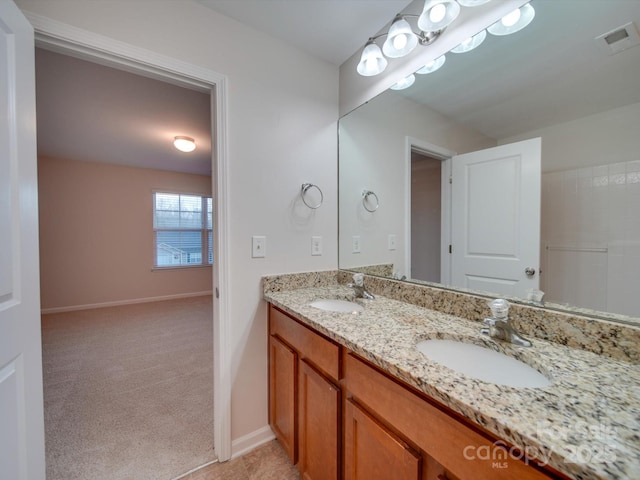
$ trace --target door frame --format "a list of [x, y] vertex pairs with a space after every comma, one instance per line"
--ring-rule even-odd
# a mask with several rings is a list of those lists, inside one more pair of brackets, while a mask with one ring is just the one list
[[214, 450], [220, 462], [231, 458], [231, 327], [229, 318], [230, 293], [229, 240], [230, 222], [228, 202], [229, 182], [228, 165], [227, 100], [228, 94], [227, 77], [223, 74], [169, 57], [29, 12], [22, 12], [34, 28], [36, 45], [55, 51], [164, 81], [201, 90], [210, 94], [212, 135], [214, 139], [212, 153], [212, 187], [216, 203], [215, 208], [214, 229], [217, 233], [214, 243], [215, 262], [212, 267], [214, 292], [213, 313], [214, 397]]
[[405, 140], [405, 204], [404, 208], [405, 216], [404, 222], [405, 226], [405, 268], [407, 278], [411, 278], [411, 155], [413, 151], [442, 161], [441, 176], [441, 247], [440, 256], [441, 284], [449, 286], [451, 277], [451, 261], [449, 253], [449, 246], [451, 242], [451, 184], [452, 158], [458, 153], [413, 137], [407, 136]]

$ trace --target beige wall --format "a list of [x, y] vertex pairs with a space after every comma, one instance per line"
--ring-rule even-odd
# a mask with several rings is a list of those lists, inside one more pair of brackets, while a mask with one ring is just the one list
[[70, 160], [44, 157], [38, 160], [40, 227], [41, 304], [44, 310], [91, 305], [210, 291], [212, 287], [212, 272], [210, 267], [163, 270], [152, 270], [153, 252], [152, 192], [156, 188], [177, 192], [211, 195], [211, 177]]

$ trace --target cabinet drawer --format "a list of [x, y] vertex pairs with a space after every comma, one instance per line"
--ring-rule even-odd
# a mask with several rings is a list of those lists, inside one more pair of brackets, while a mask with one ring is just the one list
[[314, 365], [335, 381], [339, 380], [340, 347], [326, 339], [274, 307], [270, 304], [269, 309], [269, 326], [270, 334], [278, 337], [289, 345], [299, 353], [301, 359], [305, 359]]
[[[355, 399], [407, 438], [457, 477], [463, 479], [511, 480], [515, 478], [522, 480], [537, 480], [553, 478], [521, 461], [511, 457], [498, 446], [494, 445], [494, 439], [479, 433], [416, 394], [406, 387], [365, 363], [349, 352], [344, 361], [344, 374], [347, 396]], [[474, 455], [474, 452], [494, 452], [489, 455]]]

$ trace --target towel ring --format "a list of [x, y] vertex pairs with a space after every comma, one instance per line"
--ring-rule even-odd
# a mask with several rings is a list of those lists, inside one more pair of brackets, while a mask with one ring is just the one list
[[[322, 204], [324, 199], [322, 190], [318, 186], [314, 184], [308, 183], [304, 183], [301, 187], [301, 197], [303, 202], [308, 208], [313, 209], [318, 209]], [[320, 200], [316, 205], [312, 205], [307, 202], [305, 196], [308, 191], [313, 188], [317, 189], [320, 195]]]
[[[362, 202], [364, 207], [367, 211], [372, 213], [376, 211], [378, 209], [379, 205], [379, 200], [377, 196], [373, 191], [369, 190], [364, 190], [362, 194], [363, 198]], [[370, 196], [374, 197], [375, 199], [375, 205], [373, 208], [369, 208], [367, 205]]]

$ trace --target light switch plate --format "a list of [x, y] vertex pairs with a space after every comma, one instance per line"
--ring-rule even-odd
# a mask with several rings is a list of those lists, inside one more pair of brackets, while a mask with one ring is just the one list
[[312, 236], [311, 249], [311, 255], [314, 256], [318, 256], [322, 255], [322, 237], [320, 236]]
[[360, 236], [353, 236], [352, 239], [352, 253], [361, 253], [361, 245]]
[[389, 234], [388, 237], [388, 250], [392, 251], [396, 250], [396, 235], [394, 234]]
[[252, 258], [264, 258], [266, 255], [266, 236], [252, 236]]

